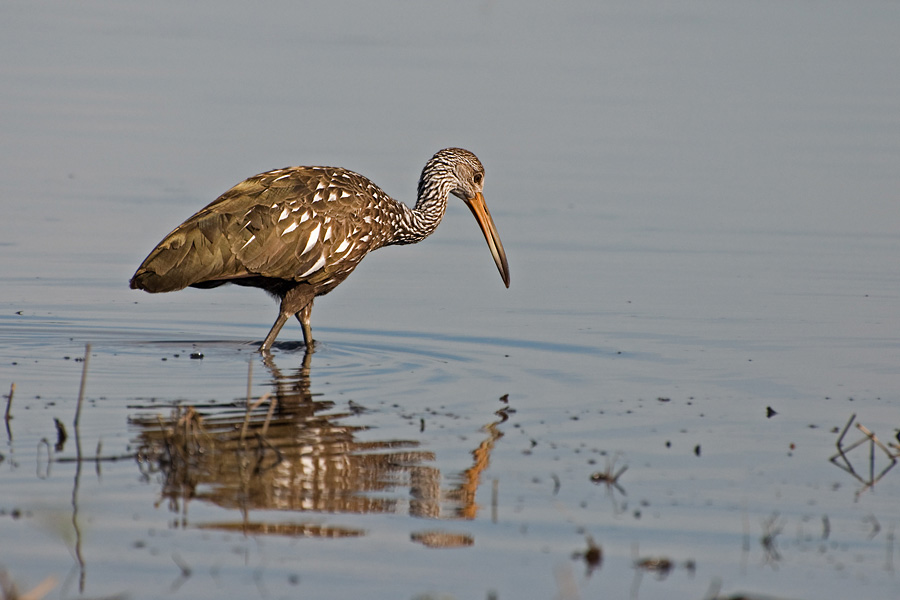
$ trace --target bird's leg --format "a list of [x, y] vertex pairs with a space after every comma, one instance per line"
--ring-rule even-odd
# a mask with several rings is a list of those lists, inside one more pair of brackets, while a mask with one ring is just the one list
[[298, 312], [294, 314], [301, 324], [305, 343], [308, 349], [312, 350], [314, 343], [311, 332], [311, 327], [310, 323], [311, 311], [314, 302], [311, 300]]
[[296, 315], [303, 327], [304, 340], [308, 349], [312, 347], [312, 340], [310, 324], [310, 317], [314, 293], [310, 285], [299, 285], [288, 290], [282, 298], [279, 315], [259, 349], [261, 353], [268, 353], [281, 329], [291, 315]]
[[283, 326], [287, 321], [290, 315], [289, 313], [287, 314], [282, 311], [279, 315], [259, 349], [259, 352], [263, 354], [268, 354], [278, 334]]

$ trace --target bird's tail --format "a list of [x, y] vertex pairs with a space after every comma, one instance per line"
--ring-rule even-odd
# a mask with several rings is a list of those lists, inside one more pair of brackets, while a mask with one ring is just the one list
[[176, 291], [194, 285], [221, 280], [241, 274], [242, 268], [235, 261], [232, 253], [219, 223], [210, 224], [201, 223], [205, 226], [191, 226], [186, 222], [167, 236], [145, 259], [130, 280], [130, 287], [153, 293]]

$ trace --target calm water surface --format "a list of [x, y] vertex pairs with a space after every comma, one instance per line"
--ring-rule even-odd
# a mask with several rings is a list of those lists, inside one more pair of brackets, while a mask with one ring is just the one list
[[[0, 169], [4, 183], [0, 229], [0, 389], [16, 385], [0, 466], [0, 564], [23, 591], [53, 576], [52, 597], [215, 598], [234, 597], [499, 598], [700, 598], [746, 592], [788, 598], [897, 597], [900, 468], [888, 468], [900, 442], [900, 283], [897, 191], [900, 187], [900, 8], [890, 3], [509, 3], [295, 5], [128, 4], [96, 3], [11, 3], [3, 10], [0, 76]], [[435, 236], [420, 245], [376, 252], [336, 291], [317, 302], [312, 323], [318, 351], [305, 358], [298, 326], [286, 328], [269, 362], [254, 352], [275, 316], [274, 303], [256, 290], [224, 289], [152, 296], [127, 290], [127, 280], [150, 249], [175, 225], [247, 175], [291, 164], [335, 164], [367, 174], [398, 199], [411, 203], [421, 165], [434, 151], [451, 144], [473, 149], [487, 166], [486, 196], [510, 258], [512, 286], [505, 290], [468, 210], [455, 202]], [[843, 438], [847, 462], [831, 463], [841, 431], [853, 414], [884, 446], [872, 446], [854, 425]], [[79, 427], [73, 425], [86, 343], [92, 344]], [[602, 549], [602, 561], [585, 560], [591, 543]]]

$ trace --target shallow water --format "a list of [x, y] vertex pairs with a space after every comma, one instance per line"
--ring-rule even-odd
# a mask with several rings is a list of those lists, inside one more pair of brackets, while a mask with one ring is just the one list
[[[382, 5], [234, 7], [12, 3], [2, 24], [0, 164], [5, 184], [0, 235], [0, 389], [16, 384], [0, 470], [0, 564], [22, 590], [56, 577], [54, 596], [207, 597], [352, 597], [699, 598], [745, 592], [791, 598], [896, 597], [899, 468], [888, 470], [900, 427], [897, 236], [900, 144], [899, 8], [887, 3], [711, 5], [707, 3]], [[487, 167], [486, 197], [509, 255], [513, 285], [505, 290], [467, 209], [453, 204], [436, 235], [417, 246], [384, 249], [370, 256], [344, 285], [316, 303], [312, 323], [318, 350], [305, 358], [298, 326], [287, 326], [268, 364], [254, 352], [275, 316], [273, 302], [254, 289], [193, 290], [150, 297], [127, 289], [127, 280], [146, 253], [175, 225], [246, 175], [289, 164], [339, 164], [361, 172], [407, 203], [425, 158], [448, 144], [475, 150]], [[846, 454], [858, 478], [831, 462], [841, 430], [854, 414], [888, 449], [861, 444]], [[92, 344], [77, 438], [73, 423], [86, 343]], [[603, 551], [593, 570], [584, 557], [591, 538]], [[851, 426], [843, 445], [867, 439]], [[248, 379], [252, 401], [269, 396], [247, 416]], [[69, 436], [59, 448], [56, 418]]]

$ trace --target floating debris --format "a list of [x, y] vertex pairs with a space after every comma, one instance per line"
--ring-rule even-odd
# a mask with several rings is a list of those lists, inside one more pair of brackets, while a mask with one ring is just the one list
[[618, 458], [618, 453], [611, 460], [607, 457], [606, 467], [605, 471], [600, 472], [596, 472], [591, 475], [591, 481], [596, 484], [602, 483], [608, 487], [613, 487], [620, 492], [623, 496], [627, 495], [624, 489], [619, 485], [618, 480], [628, 468], [627, 464], [617, 471], [613, 471], [615, 463]]
[[56, 428], [57, 434], [57, 441], [53, 450], [58, 453], [63, 451], [65, 443], [68, 437], [65, 426], [58, 418], [54, 418], [54, 423]]
[[428, 530], [424, 531], [411, 533], [411, 540], [430, 548], [455, 548], [468, 547], [474, 545], [474, 539], [471, 535], [437, 530]]
[[591, 535], [586, 537], [587, 550], [573, 553], [572, 559], [580, 559], [585, 562], [587, 570], [586, 575], [589, 577], [593, 572], [601, 567], [603, 556], [602, 547], [596, 544]]
[[[874, 433], [860, 423], [856, 423], [856, 428], [863, 433], [864, 437], [845, 447], [842, 442], [855, 419], [856, 413], [851, 415], [836, 442], [838, 452], [828, 460], [857, 479], [864, 486], [856, 493], [856, 497], [875, 485], [879, 481], [895, 466], [900, 455], [900, 447], [891, 444], [886, 445], [880, 441]], [[847, 453], [868, 442], [869, 474], [865, 478], [856, 472], [847, 454]], [[876, 476], [875, 466], [876, 446], [886, 456], [889, 462]]]
[[660, 579], [665, 578], [674, 566], [674, 562], [670, 559], [663, 557], [649, 557], [636, 560], [633, 567], [642, 571], [655, 572]]

